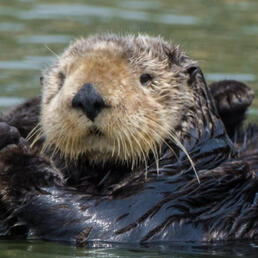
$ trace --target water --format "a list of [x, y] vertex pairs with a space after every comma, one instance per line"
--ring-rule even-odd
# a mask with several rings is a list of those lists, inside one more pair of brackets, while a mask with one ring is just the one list
[[[192, 57], [198, 61], [208, 81], [230, 78], [244, 81], [253, 87], [257, 96], [249, 112], [249, 120], [257, 121], [258, 109], [258, 15], [258, 2], [253, 0], [197, 0], [193, 1], [185, 0], [144, 0], [140, 1], [120, 0], [76, 0], [72, 1], [62, 0], [0, 0], [0, 111], [4, 111], [26, 99], [40, 93], [39, 72], [49, 64], [54, 57], [53, 53], [60, 54], [72, 39], [100, 32], [129, 33], [147, 33], [153, 35], [161, 35], [167, 39], [171, 39], [178, 44]], [[70, 246], [53, 243], [37, 242], [1, 241], [0, 246], [0, 257], [80, 257], [84, 256], [95, 257], [120, 257], [124, 256], [151, 257], [195, 257], [226, 256], [231, 257], [251, 255], [255, 253], [256, 245], [251, 243], [244, 243], [226, 246], [222, 245], [208, 248], [185, 245], [181, 247], [134, 248], [134, 247], [123, 248], [119, 247], [90, 249], [83, 248], [79, 249]]]
[[53, 243], [48, 243], [41, 241], [0, 241], [0, 258], [8, 258], [15, 257], [24, 258], [69, 258], [74, 257], [78, 258], [82, 257], [86, 257], [104, 258], [108, 257], [113, 258], [125, 257], [158, 258], [211, 258], [226, 257], [231, 258], [242, 257], [255, 258], [257, 257], [256, 252], [258, 246], [252, 243], [241, 243], [218, 244], [211, 246], [186, 245], [168, 246], [161, 245], [157, 246], [146, 246], [142, 247], [138, 246], [112, 246], [108, 245], [96, 246], [92, 248], [79, 248], [69, 245]]

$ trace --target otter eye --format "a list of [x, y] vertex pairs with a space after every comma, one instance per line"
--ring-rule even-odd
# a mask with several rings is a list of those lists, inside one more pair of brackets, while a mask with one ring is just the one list
[[66, 78], [64, 73], [63, 72], [59, 72], [58, 75], [59, 84], [58, 82], [59, 86], [59, 88], [60, 90], [63, 85]]
[[143, 86], [148, 86], [151, 82], [152, 80], [152, 76], [149, 74], [142, 74], [140, 77], [140, 81]]
[[40, 78], [40, 83], [42, 87], [43, 85], [44, 77], [42, 75]]

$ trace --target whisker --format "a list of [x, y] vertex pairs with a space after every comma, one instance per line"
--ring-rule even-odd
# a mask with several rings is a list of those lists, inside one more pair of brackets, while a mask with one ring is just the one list
[[26, 138], [27, 141], [30, 141], [33, 136], [38, 133], [39, 130], [41, 130], [41, 126], [39, 122], [29, 133]]
[[179, 140], [176, 135], [173, 135], [171, 131], [170, 135], [175, 142], [181, 149], [184, 152], [188, 159], [193, 169], [197, 179], [197, 180], [200, 185], [200, 179], [196, 169], [194, 163], [189, 154], [183, 145]]
[[50, 46], [49, 48], [47, 44], [44, 44], [45, 48], [50, 51], [53, 55], [59, 59], [61, 58], [51, 49], [50, 50]]

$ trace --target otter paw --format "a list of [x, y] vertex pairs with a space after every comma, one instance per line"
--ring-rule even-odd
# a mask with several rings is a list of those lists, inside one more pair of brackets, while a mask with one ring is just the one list
[[245, 112], [245, 111], [250, 104], [251, 104], [254, 97], [254, 91], [247, 85], [241, 82], [232, 80], [222, 80], [224, 81], [213, 82], [213, 83], [209, 85], [212, 94], [215, 100], [217, 108], [219, 112], [220, 113], [224, 113], [228, 112], [233, 113], [237, 111], [240, 111]]
[[209, 85], [212, 95], [213, 95], [218, 112], [223, 122], [230, 137], [232, 137], [235, 133], [241, 126], [245, 118], [245, 114], [247, 109], [251, 104], [254, 97], [254, 91], [247, 85], [241, 82], [232, 80], [225, 80], [221, 81], [215, 82]]
[[0, 149], [2, 149], [8, 145], [13, 144], [18, 144], [21, 136], [20, 135], [19, 131], [15, 127], [11, 126], [4, 122], [0, 122]]

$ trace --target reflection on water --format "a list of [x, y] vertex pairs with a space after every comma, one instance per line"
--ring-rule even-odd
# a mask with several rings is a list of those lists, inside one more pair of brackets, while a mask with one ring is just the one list
[[256, 76], [253, 74], [233, 74], [215, 73], [207, 73], [205, 76], [207, 80], [213, 81], [220, 80], [230, 79], [234, 80], [245, 81], [254, 81], [256, 80]]
[[0, 95], [0, 105], [3, 107], [11, 107], [15, 105], [17, 105], [23, 102], [24, 100], [24, 99], [16, 97], [1, 97]]
[[4, 61], [0, 61], [0, 69], [3, 70], [11, 70], [9, 69], [18, 70], [39, 70], [41, 69], [53, 60], [53, 57], [45, 56], [44, 57], [40, 56], [28, 56], [23, 60]]
[[258, 35], [258, 26], [248, 26], [250, 27], [246, 27], [244, 31], [246, 34], [252, 34], [250, 35], [254, 34], [252, 35]]
[[1, 22], [0, 25], [0, 31], [7, 31], [5, 32], [12, 31], [21, 31], [25, 28], [24, 27], [22, 24], [16, 23], [11, 23]]
[[162, 5], [161, 0], [160, 2], [158, 1], [120, 1], [119, 6], [122, 8], [128, 8], [136, 10], [143, 9], [143, 10], [160, 9]]
[[[199, 0], [192, 1], [186, 0], [143, 0], [139, 1], [122, 0], [106, 0], [76, 0], [72, 1], [62, 0], [1, 0], [0, 7], [0, 111], [7, 109], [25, 99], [40, 93], [39, 77], [42, 69], [51, 63], [56, 53], [60, 54], [72, 39], [95, 33], [105, 32], [126, 33], [148, 33], [152, 35], [161, 35], [178, 43], [191, 56], [198, 61], [208, 80], [233, 79], [244, 81], [254, 87], [258, 98], [258, 60], [257, 56], [258, 44], [258, 28], [257, 23], [258, 1], [248, 0], [211, 0], [207, 1]], [[173, 257], [207, 257], [213, 254], [219, 254], [218, 250], [206, 252], [203, 248], [197, 256], [193, 249], [187, 251], [185, 256], [174, 251], [162, 253], [153, 251], [133, 251], [117, 249], [84, 250], [50, 243], [38, 243], [0, 242], [0, 257], [80, 257], [84, 256], [105, 257], [135, 256], [146, 257]], [[258, 100], [255, 99], [253, 106], [249, 113], [252, 120], [257, 120]], [[233, 255], [246, 254], [249, 249], [242, 251], [236, 251]]]
[[81, 20], [81, 16], [85, 16], [104, 19], [108, 19], [117, 18], [121, 19], [137, 21], [154, 22], [170, 24], [182, 24], [184, 25], [197, 23], [198, 19], [196, 17], [181, 15], [176, 15], [163, 13], [159, 14], [152, 14], [147, 12], [134, 10], [133, 11], [110, 7], [97, 6], [87, 5], [75, 5], [77, 4], [69, 5], [53, 5], [37, 5], [34, 9], [27, 11], [20, 12], [16, 15], [22, 19], [63, 19], [64, 16], [69, 16], [69, 19], [74, 20]]
[[25, 43], [34, 44], [41, 44], [66, 43], [73, 39], [72, 38], [68, 36], [64, 35], [33, 35], [29, 36], [22, 36], [18, 37], [18, 42], [22, 44], [27, 44]]
[[48, 258], [55, 257], [53, 258], [87, 257], [104, 258], [108, 257], [112, 258], [127, 257], [156, 258], [202, 258], [229, 257], [233, 258], [240, 257], [256, 258], [257, 245], [254, 243], [242, 243], [242, 242], [235, 244], [232, 243], [228, 244], [221, 244], [209, 246], [204, 246], [192, 245], [188, 243], [184, 245], [159, 245], [154, 247], [148, 246], [135, 246], [131, 245], [123, 246], [110, 246], [108, 243], [94, 248], [77, 248], [72, 246], [50, 242], [49, 244], [41, 241], [0, 241], [0, 257], [15, 257], [38, 258]]

